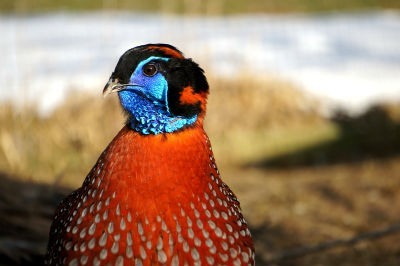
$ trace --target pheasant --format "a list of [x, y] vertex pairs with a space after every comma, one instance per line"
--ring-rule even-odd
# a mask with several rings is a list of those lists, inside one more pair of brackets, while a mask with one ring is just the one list
[[61, 202], [56, 211], [50, 231], [45, 265], [254, 265], [254, 248], [250, 232], [241, 211], [239, 202], [231, 190], [221, 179], [212, 151], [210, 141], [203, 128], [209, 86], [203, 71], [193, 60], [187, 58], [176, 48], [167, 44], [147, 44], [130, 49], [123, 54], [103, 91], [105, 95], [116, 91], [123, 109], [127, 116], [127, 122], [101, 155], [87, 176], [82, 186]]

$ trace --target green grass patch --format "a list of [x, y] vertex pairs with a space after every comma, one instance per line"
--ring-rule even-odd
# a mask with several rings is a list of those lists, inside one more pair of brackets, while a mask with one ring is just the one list
[[2, 0], [0, 3], [0, 11], [20, 13], [57, 11], [64, 10], [74, 11], [91, 10], [117, 10], [143, 12], [155, 12], [185, 14], [221, 14], [244, 13], [276, 13], [299, 12], [315, 12], [348, 11], [387, 8], [400, 8], [400, 1], [388, 0], [354, 0], [346, 1], [342, 0], [338, 1], [330, 0], [290, 0], [286, 1], [272, 0], [268, 1], [262, 0], [240, 1], [242, 0], [217, 0], [199, 1], [177, 0], [165, 1], [167, 0], [149, 1], [130, 1], [126, 0], [120, 1], [89, 1], [67, 0], [59, 0], [55, 1], [49, 0]]

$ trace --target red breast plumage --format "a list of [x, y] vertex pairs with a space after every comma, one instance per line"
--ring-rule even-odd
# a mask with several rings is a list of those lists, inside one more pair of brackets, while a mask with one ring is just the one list
[[202, 116], [194, 124], [184, 130], [166, 134], [144, 135], [126, 126], [122, 129], [104, 151], [80, 188], [65, 199], [58, 208], [51, 229], [46, 264], [51, 265], [254, 265], [254, 251], [252, 239], [246, 222], [242, 216], [238, 200], [229, 188], [221, 179], [213, 155], [209, 140], [202, 126]]

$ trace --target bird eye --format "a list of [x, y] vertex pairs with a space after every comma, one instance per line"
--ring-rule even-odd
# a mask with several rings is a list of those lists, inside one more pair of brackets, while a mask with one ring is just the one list
[[155, 64], [151, 63], [147, 64], [143, 67], [143, 72], [145, 75], [150, 77], [153, 76], [157, 73], [157, 68]]

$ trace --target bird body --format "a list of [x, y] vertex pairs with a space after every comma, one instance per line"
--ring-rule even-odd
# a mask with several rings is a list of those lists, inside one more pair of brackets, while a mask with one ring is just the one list
[[[107, 147], [87, 176], [82, 186], [61, 202], [54, 218], [51, 230], [46, 261], [48, 265], [254, 265], [254, 251], [252, 239], [246, 222], [241, 213], [239, 202], [226, 184], [221, 180], [214, 158], [209, 140], [202, 126], [208, 87], [200, 89], [195, 86], [207, 84], [206, 80], [194, 81], [190, 78], [184, 82], [176, 95], [170, 95], [171, 83], [169, 74], [164, 73], [155, 78], [158, 86], [154, 86], [154, 78], [149, 87], [143, 86], [142, 76], [136, 73], [142, 71], [144, 66], [153, 61], [167, 63], [173, 59], [186, 60], [178, 50], [168, 45], [147, 45], [133, 51], [140, 54], [133, 70], [129, 72], [129, 84], [141, 84], [140, 92], [135, 88], [133, 94], [123, 86], [121, 75], [117, 77], [112, 76], [105, 90], [109, 89], [118, 91], [121, 103], [128, 115], [128, 122]], [[167, 71], [162, 66], [157, 66], [157, 72]], [[181, 75], [190, 76], [186, 71]], [[118, 65], [113, 75], [119, 71]], [[196, 67], [190, 60], [189, 65]], [[140, 58], [147, 51], [145, 58]]]

